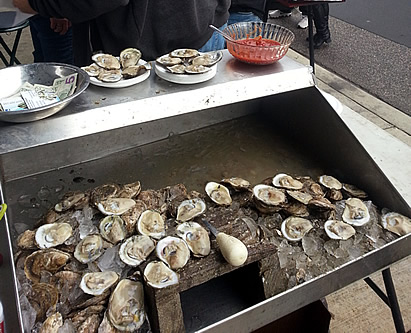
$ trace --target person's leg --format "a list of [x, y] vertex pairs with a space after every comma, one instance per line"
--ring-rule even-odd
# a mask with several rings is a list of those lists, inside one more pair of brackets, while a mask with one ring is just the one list
[[[221, 35], [216, 32], [214, 32], [212, 36], [199, 50], [201, 52], [208, 52], [212, 51], [221, 50], [225, 48], [225, 39]], [[224, 26], [219, 27], [220, 31], [226, 28], [227, 24], [222, 25]]]
[[306, 6], [300, 6], [299, 9], [302, 15], [302, 17], [300, 21], [298, 22], [297, 27], [302, 29], [306, 29], [308, 26], [308, 10]]
[[[58, 62], [62, 63], [73, 64], [72, 34], [72, 30], [70, 27], [66, 34], [62, 35], [53, 31], [50, 27], [50, 19], [36, 15], [35, 19], [30, 19], [30, 29], [33, 25], [32, 39], [35, 50], [33, 54], [36, 62]], [[40, 52], [42, 53], [35, 54], [35, 53]]]
[[267, 0], [265, 9], [268, 14], [269, 19], [270, 18], [275, 18], [291, 16], [292, 8], [287, 7], [281, 4], [274, 0]]
[[314, 37], [314, 47], [317, 48], [321, 47], [325, 43], [331, 43], [331, 36], [328, 23], [329, 17], [329, 7], [328, 3], [325, 3], [312, 6], [313, 10], [314, 22], [316, 29], [316, 33]]

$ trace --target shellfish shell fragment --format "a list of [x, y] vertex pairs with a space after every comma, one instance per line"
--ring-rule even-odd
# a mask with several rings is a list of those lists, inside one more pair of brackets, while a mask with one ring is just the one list
[[194, 199], [185, 200], [178, 206], [176, 219], [179, 221], [185, 222], [191, 220], [195, 217], [200, 215], [204, 213], [206, 209], [206, 205], [204, 201], [202, 199], [198, 198], [194, 198]]
[[312, 223], [308, 220], [303, 218], [298, 217], [290, 216], [282, 222], [281, 227], [281, 232], [285, 238], [291, 241], [298, 241], [302, 239], [313, 227]]
[[144, 270], [144, 277], [146, 282], [151, 286], [158, 289], [167, 287], [173, 285], [177, 284], [179, 279], [178, 274], [169, 268], [164, 262], [160, 261], [153, 261], [148, 264]]
[[350, 225], [341, 221], [337, 220], [327, 220], [324, 225], [324, 228], [327, 235], [332, 239], [342, 240], [346, 240], [353, 236], [355, 233], [355, 229]]
[[282, 173], [281, 173], [274, 176], [272, 182], [274, 186], [283, 188], [291, 190], [299, 190], [303, 188], [303, 183], [286, 174]]
[[35, 234], [35, 241], [39, 248], [44, 249], [57, 246], [63, 244], [67, 239], [71, 237], [72, 233], [72, 228], [70, 224], [66, 223], [53, 223], [51, 224], [45, 224], [38, 228]]
[[350, 198], [345, 201], [345, 206], [342, 217], [343, 221], [349, 224], [356, 226], [361, 226], [367, 223], [370, 219], [370, 215], [368, 209], [364, 203], [360, 199], [356, 198]]
[[146, 210], [141, 214], [137, 223], [137, 227], [140, 234], [148, 236], [153, 238], [158, 239], [162, 238], [165, 234], [165, 223], [163, 218], [158, 212], [151, 210]]
[[209, 235], [206, 229], [199, 224], [195, 222], [186, 222], [181, 224], [177, 228], [177, 232], [178, 236], [184, 239], [194, 256], [198, 257], [202, 257], [207, 256], [210, 252], [211, 248]]
[[227, 206], [231, 205], [232, 201], [229, 191], [224, 185], [214, 182], [208, 182], [205, 187], [205, 190], [207, 194], [210, 198], [211, 200], [220, 205], [224, 205]]
[[96, 272], [86, 273], [82, 278], [80, 283], [80, 287], [86, 294], [95, 295], [100, 295], [104, 293], [104, 292], [118, 281], [119, 277], [117, 273], [112, 271], [105, 271], [103, 272]]
[[169, 236], [162, 239], [157, 243], [156, 248], [156, 254], [158, 258], [168, 265], [171, 269], [176, 270], [185, 266], [188, 261], [190, 257], [190, 251], [187, 244], [183, 239], [171, 236]]
[[155, 244], [153, 240], [149, 237], [145, 235], [135, 235], [125, 240], [121, 245], [119, 249], [119, 255], [121, 260], [125, 263], [130, 266], [137, 266], [141, 264], [151, 253], [155, 248]]
[[117, 285], [110, 297], [107, 312], [107, 316], [111, 324], [120, 331], [135, 332], [141, 327], [145, 320], [146, 315], [144, 308], [144, 297], [143, 286], [141, 282], [128, 279], [122, 279]]
[[400, 236], [403, 236], [407, 234], [411, 233], [411, 219], [405, 216], [395, 212], [390, 212], [383, 215], [381, 221], [382, 226], [387, 230], [388, 230]]

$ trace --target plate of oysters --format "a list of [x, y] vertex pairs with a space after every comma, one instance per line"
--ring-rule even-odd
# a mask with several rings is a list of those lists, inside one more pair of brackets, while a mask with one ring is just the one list
[[81, 68], [86, 71], [90, 77], [90, 83], [97, 86], [112, 88], [119, 88], [128, 87], [138, 83], [142, 82], [148, 78], [150, 74], [151, 64], [141, 59], [142, 54], [138, 49], [132, 48], [127, 48], [120, 53], [119, 57], [108, 54], [99, 53], [92, 56], [93, 64]]
[[155, 68], [156, 74], [161, 78], [170, 82], [181, 84], [194, 84], [204, 82], [214, 77], [217, 71], [217, 63], [222, 59], [223, 55], [222, 51], [215, 51], [204, 53], [202, 53], [194, 49], [177, 49], [156, 59]]

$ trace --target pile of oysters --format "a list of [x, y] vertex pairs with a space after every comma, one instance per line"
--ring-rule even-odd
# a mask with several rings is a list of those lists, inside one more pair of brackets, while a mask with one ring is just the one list
[[[365, 192], [352, 185], [342, 183], [331, 176], [323, 175], [316, 181], [309, 177], [295, 177], [281, 173], [252, 186], [247, 180], [237, 177], [227, 178], [217, 182], [208, 182], [205, 186], [205, 194], [188, 190], [182, 183], [157, 190], [142, 190], [140, 181], [124, 185], [114, 184], [105, 184], [83, 192], [70, 192], [65, 194], [59, 202], [42, 217], [35, 229], [26, 231], [17, 237], [18, 250], [15, 257], [16, 273], [21, 287], [20, 296], [25, 295], [36, 313], [35, 325], [32, 329], [43, 333], [57, 332], [60, 327], [71, 327], [73, 332], [143, 332], [151, 330], [144, 301], [144, 284], [154, 288], [166, 288], [179, 283], [179, 271], [192, 260], [201, 260], [209, 254], [212, 246], [208, 231], [202, 226], [202, 218], [209, 220], [239, 211], [252, 236], [253, 247], [264, 241], [268, 228], [257, 223], [260, 218], [276, 214], [282, 218], [274, 227], [279, 237], [291, 242], [299, 242], [306, 235], [316, 229], [330, 239], [345, 240], [353, 236], [358, 228], [367, 225], [375, 218]], [[411, 233], [411, 219], [393, 211], [378, 216], [378, 227], [393, 234], [393, 238]], [[233, 216], [229, 223], [241, 223]]]
[[134, 78], [143, 74], [151, 69], [149, 62], [143, 65], [138, 65], [142, 55], [140, 50], [133, 48], [127, 48], [122, 51], [118, 57], [108, 54], [99, 53], [92, 56], [93, 63], [88, 66], [82, 67], [90, 77], [94, 77], [103, 82], [112, 83], [120, 81], [122, 79], [129, 79]]
[[162, 56], [156, 59], [156, 63], [163, 67], [171, 73], [176, 74], [198, 74], [205, 73], [211, 70], [211, 66], [215, 65], [217, 63], [222, 59], [223, 55], [222, 51], [214, 51], [205, 53], [201, 53], [194, 49], [177, 49], [172, 51], [168, 54]]

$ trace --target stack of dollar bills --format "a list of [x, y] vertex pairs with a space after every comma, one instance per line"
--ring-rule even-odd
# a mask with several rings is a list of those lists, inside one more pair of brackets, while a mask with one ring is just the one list
[[20, 87], [18, 92], [8, 97], [0, 99], [0, 112], [5, 112], [18, 111], [32, 109], [55, 103], [63, 100], [73, 94], [76, 88], [77, 77], [77, 73], [55, 79], [52, 86], [47, 86], [39, 84], [31, 84], [27, 81]]

